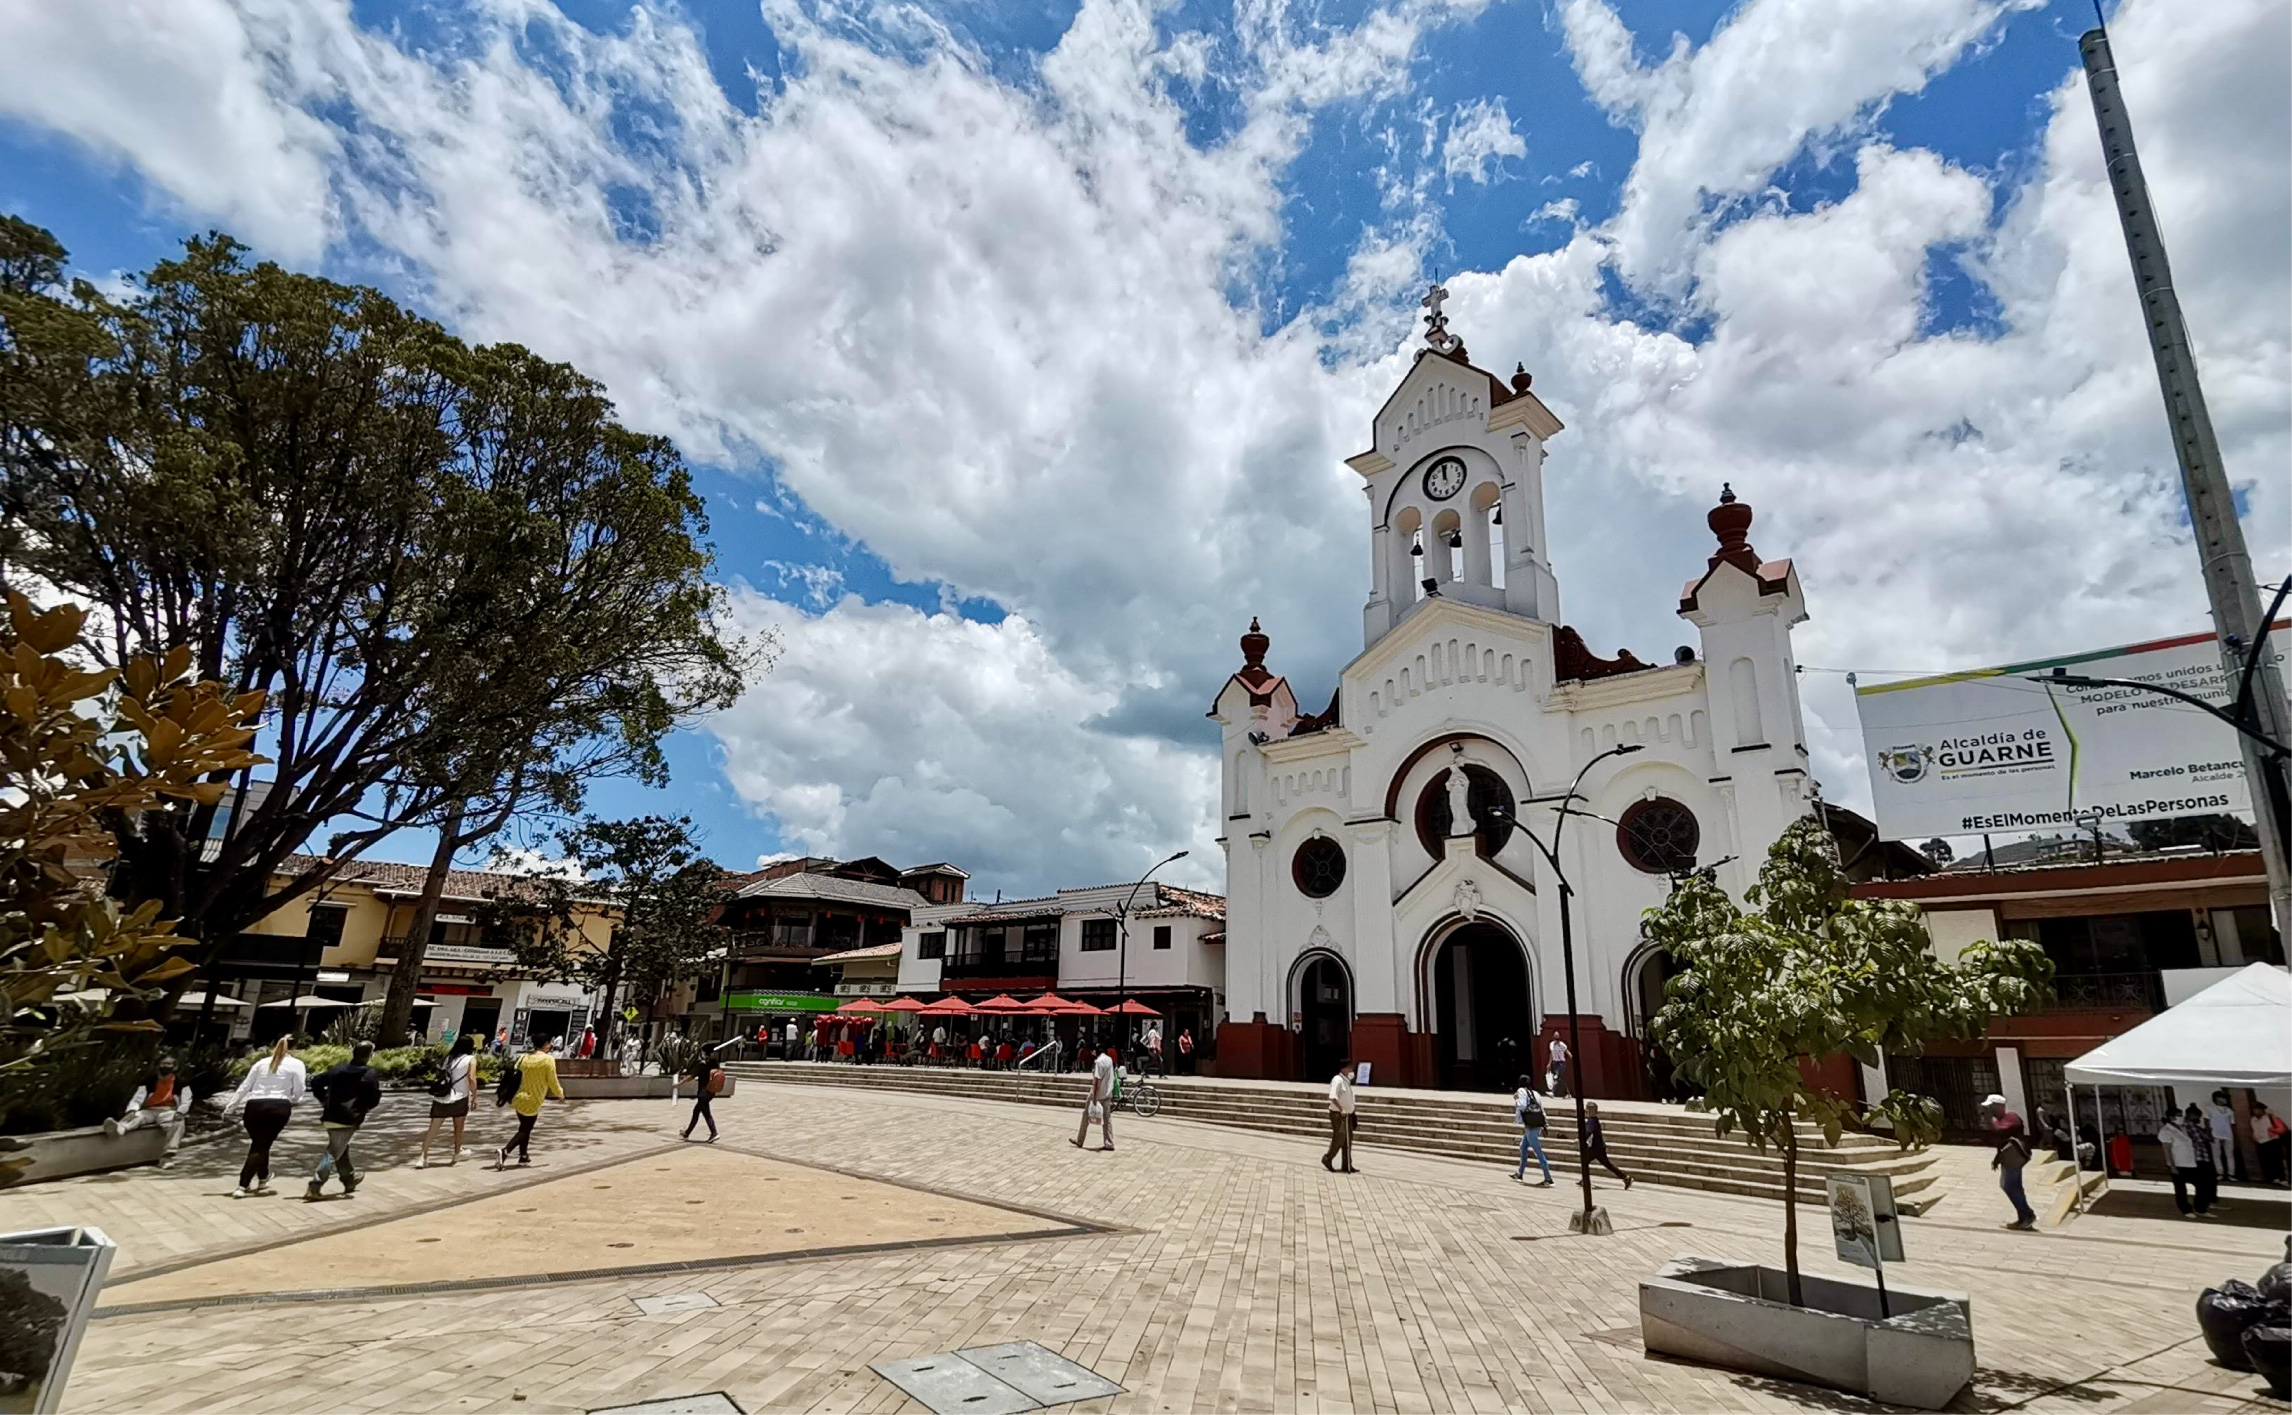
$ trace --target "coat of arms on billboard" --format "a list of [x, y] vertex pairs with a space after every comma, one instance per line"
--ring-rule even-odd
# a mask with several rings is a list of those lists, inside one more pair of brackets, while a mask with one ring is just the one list
[[1908, 784], [1921, 780], [1928, 774], [1934, 754], [1932, 748], [1922, 744], [1910, 744], [1881, 750], [1879, 754], [1879, 766], [1897, 782]]

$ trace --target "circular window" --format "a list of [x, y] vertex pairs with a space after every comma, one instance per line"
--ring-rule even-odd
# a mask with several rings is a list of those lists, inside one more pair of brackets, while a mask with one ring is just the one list
[[1635, 803], [1625, 811], [1618, 824], [1617, 841], [1620, 852], [1633, 867], [1649, 874], [1679, 874], [1694, 870], [1701, 831], [1691, 810], [1673, 799], [1658, 798]]
[[[1477, 854], [1491, 858], [1504, 847], [1514, 828], [1517, 801], [1507, 783], [1491, 769], [1474, 763], [1463, 766], [1468, 786], [1468, 804], [1477, 828]], [[1421, 791], [1415, 810], [1415, 827], [1422, 847], [1436, 860], [1443, 858], [1452, 823], [1447, 788], [1447, 771], [1435, 775]]]
[[1347, 869], [1345, 851], [1337, 841], [1325, 836], [1315, 836], [1302, 843], [1293, 858], [1293, 879], [1300, 891], [1311, 898], [1327, 898], [1343, 884]]

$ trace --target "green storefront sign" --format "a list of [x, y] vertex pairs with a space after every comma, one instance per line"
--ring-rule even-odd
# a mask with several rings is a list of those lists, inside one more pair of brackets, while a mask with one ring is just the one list
[[725, 1009], [734, 1012], [833, 1012], [841, 1005], [841, 1000], [833, 996], [799, 993], [735, 991], [725, 994]]

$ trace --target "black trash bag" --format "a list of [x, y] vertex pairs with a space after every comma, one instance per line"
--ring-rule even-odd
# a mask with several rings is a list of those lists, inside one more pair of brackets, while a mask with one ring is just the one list
[[2272, 1266], [2261, 1278], [2256, 1285], [2258, 1291], [2265, 1297], [2273, 1301], [2292, 1302], [2292, 1260]]
[[2215, 1359], [2232, 1370], [2252, 1370], [2243, 1345], [2245, 1330], [2261, 1323], [2268, 1315], [2269, 1303], [2255, 1287], [2232, 1278], [2216, 1289], [2207, 1288], [2196, 1302], [2196, 1313], [2201, 1332]]
[[2242, 1340], [2243, 1354], [2249, 1359], [2250, 1367], [2266, 1379], [2271, 1395], [2280, 1400], [2292, 1395], [2292, 1329], [2279, 1325], [2256, 1325], [2245, 1330]]

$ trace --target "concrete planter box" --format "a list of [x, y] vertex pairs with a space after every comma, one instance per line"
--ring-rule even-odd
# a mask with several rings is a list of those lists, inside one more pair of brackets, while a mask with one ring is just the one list
[[1969, 1299], [1959, 1294], [1888, 1285], [1890, 1318], [1881, 1318], [1876, 1287], [1802, 1274], [1803, 1308], [1788, 1305], [1786, 1271], [1761, 1265], [1682, 1255], [1640, 1285], [1643, 1340], [1646, 1350], [1751, 1373], [1856, 1392], [1884, 1403], [1923, 1409], [1942, 1409], [1972, 1377], [1975, 1363]]
[[116, 1249], [101, 1231], [87, 1226], [0, 1234], [0, 1310], [10, 1321], [6, 1368], [0, 1368], [0, 1411], [8, 1415], [48, 1415], [61, 1407], [64, 1386]]
[[[154, 1163], [160, 1159], [165, 1149], [165, 1132], [156, 1126], [143, 1126], [113, 1138], [101, 1125], [62, 1131], [0, 1137], [0, 1159], [30, 1159], [30, 1165], [12, 1182], [22, 1184]], [[10, 1182], [0, 1176], [0, 1186]]]
[[[670, 1094], [671, 1078], [654, 1075], [595, 1077], [560, 1076], [560, 1084], [568, 1099], [666, 1099]], [[738, 1081], [728, 1073], [725, 1087], [718, 1098], [728, 1097], [734, 1093]], [[692, 1085], [687, 1081], [679, 1090], [679, 1095], [686, 1100], [694, 1099]]]

